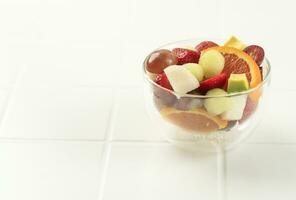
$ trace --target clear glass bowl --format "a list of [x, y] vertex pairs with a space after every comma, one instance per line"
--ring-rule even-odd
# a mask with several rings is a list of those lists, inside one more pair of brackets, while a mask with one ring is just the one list
[[[228, 150], [234, 147], [250, 135], [262, 118], [265, 102], [268, 97], [268, 89], [270, 81], [270, 65], [266, 57], [262, 64], [263, 74], [263, 81], [256, 87], [243, 92], [216, 97], [208, 97], [201, 95], [188, 94], [180, 96], [174, 92], [160, 86], [153, 81], [153, 76], [146, 71], [146, 63], [147, 57], [144, 62], [143, 66], [146, 83], [145, 93], [148, 112], [152, 114], [153, 118], [167, 122], [173, 125], [170, 131], [165, 133], [168, 140], [173, 143], [183, 148], [209, 152], [223, 149]], [[204, 106], [204, 102], [210, 99], [218, 99], [221, 98], [228, 98], [232, 101], [246, 101], [243, 117], [239, 120], [228, 121], [223, 119], [219, 116], [215, 116], [207, 112]], [[177, 47], [181, 47], [190, 45], [194, 46], [203, 40], [194, 39], [194, 40], [179, 41], [159, 47], [158, 49], [170, 49]], [[256, 101], [252, 100], [257, 95]], [[163, 131], [159, 129], [160, 135]]]

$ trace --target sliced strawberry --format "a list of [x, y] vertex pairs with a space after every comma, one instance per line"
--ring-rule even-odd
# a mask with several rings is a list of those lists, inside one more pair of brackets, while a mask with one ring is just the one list
[[176, 56], [178, 61], [178, 65], [182, 65], [188, 63], [198, 63], [199, 59], [200, 56], [195, 51], [187, 49], [181, 48], [174, 48], [172, 51], [172, 53]]
[[204, 41], [200, 43], [195, 47], [195, 48], [199, 56], [200, 56], [200, 55], [202, 51], [211, 47], [214, 47], [219, 45], [211, 41]]
[[161, 86], [170, 90], [172, 90], [172, 87], [165, 73], [164, 72], [162, 73], [157, 75], [155, 81], [157, 84]]
[[223, 74], [220, 74], [210, 78], [201, 82], [199, 87], [198, 90], [203, 93], [206, 93], [208, 90], [216, 88], [223, 88], [223, 87], [225, 84], [227, 80], [227, 76], [224, 72]]

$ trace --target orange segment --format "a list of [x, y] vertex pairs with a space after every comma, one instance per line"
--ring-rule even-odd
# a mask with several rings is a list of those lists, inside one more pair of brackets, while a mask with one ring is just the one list
[[[230, 73], [237, 74], [245, 73], [249, 82], [250, 86], [250, 88], [254, 88], [255, 87], [262, 82], [262, 81], [261, 75], [259, 67], [253, 59], [246, 53], [238, 49], [230, 47], [222, 46], [218, 46], [220, 47], [213, 47], [206, 50], [205, 51], [212, 49], [214, 49], [218, 51], [224, 55], [225, 61], [223, 72], [227, 73], [230, 77]], [[256, 101], [257, 101], [261, 94], [257, 92], [253, 92], [250, 97]]]
[[217, 116], [212, 115], [207, 112], [206, 110], [202, 109], [197, 109], [185, 111], [167, 107], [161, 110], [161, 115], [174, 124], [185, 129], [193, 131], [204, 132], [210, 132], [225, 128], [228, 124], [228, 121], [224, 120], [223, 120]]

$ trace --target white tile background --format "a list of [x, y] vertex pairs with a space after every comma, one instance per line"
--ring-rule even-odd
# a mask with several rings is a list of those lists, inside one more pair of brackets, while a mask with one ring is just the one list
[[[124, 1], [116, 0], [105, 1], [99, 0], [0, 0], [0, 199], [11, 200], [26, 200], [55, 199], [60, 200], [175, 199], [204, 199], [211, 200], [230, 199], [295, 199], [296, 137], [294, 123], [296, 94], [294, 52], [296, 28], [294, 26], [296, 2], [289, 0], [275, 1], [237, 0], [186, 0], [182, 1], [162, 0], [128, 0]], [[250, 139], [237, 150], [226, 154], [206, 155], [180, 151], [165, 141], [159, 130], [165, 131], [168, 127], [159, 122], [150, 119], [146, 110], [144, 101], [141, 65], [145, 56], [157, 46], [172, 41], [198, 37], [207, 38], [225, 38], [233, 34], [245, 41], [253, 41], [264, 46], [272, 65], [272, 81], [267, 116]]]

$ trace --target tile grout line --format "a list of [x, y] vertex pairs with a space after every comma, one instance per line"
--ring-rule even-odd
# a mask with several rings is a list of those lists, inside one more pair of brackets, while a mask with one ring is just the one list
[[0, 137], [0, 142], [88, 142], [92, 143], [101, 142], [113, 144], [157, 144], [169, 144], [169, 142], [165, 140], [154, 140], [156, 141], [150, 140], [112, 140], [108, 141], [104, 139], [83, 139], [59, 138], [26, 138], [6, 137]]
[[0, 137], [0, 142], [88, 142], [93, 143], [100, 142], [104, 142], [104, 140], [98, 139], [73, 139], [53, 138], [18, 138]]
[[[98, 89], [96, 88], [105, 89], [113, 89], [111, 90], [120, 89], [127, 89], [142, 88], [142, 83], [141, 85], [137, 84], [133, 85], [132, 84], [128, 85], [121, 85], [119, 86], [107, 84], [70, 84], [68, 85], [60, 86], [58, 87], [63, 89], [76, 88], [85, 88], [94, 89], [92, 88]], [[31, 85], [27, 86], [26, 85], [21, 88], [29, 89], [43, 89], [52, 88], [52, 85], [48, 85], [34, 86]], [[296, 92], [296, 89], [295, 90]]]
[[[121, 144], [161, 144], [165, 145], [170, 144], [170, 142], [165, 140], [128, 140], [120, 139], [107, 141], [103, 139], [85, 139], [57, 138], [27, 138], [7, 137], [0, 137], [0, 142], [12, 142], [10, 143], [17, 142], [79, 142], [100, 143]], [[289, 145], [293, 146], [296, 145], [296, 142], [246, 142], [239, 145]]]
[[241, 145], [296, 145], [296, 142], [244, 142], [246, 143], [242, 143]]
[[26, 68], [26, 66], [21, 66], [20, 69], [19, 69], [13, 85], [11, 87], [10, 91], [9, 91], [5, 101], [5, 104], [3, 112], [1, 113], [0, 120], [0, 134], [3, 127], [3, 125], [6, 119], [9, 108], [14, 96], [15, 96], [19, 82], [20, 82], [25, 72]]
[[114, 124], [116, 115], [119, 105], [117, 95], [113, 89], [113, 97], [112, 104], [109, 117], [108, 124], [105, 137], [105, 141], [102, 154], [102, 166], [100, 180], [98, 200], [103, 200], [104, 197], [105, 187], [107, 177], [107, 173], [109, 165], [110, 155], [111, 157], [111, 151], [112, 141], [114, 129]]
[[221, 200], [226, 200], [227, 198], [227, 193], [226, 189], [227, 183], [227, 177], [226, 170], [227, 172], [226, 165], [226, 152], [224, 148], [218, 144], [216, 147], [217, 151], [217, 167], [218, 185], [217, 189], [218, 199]]

